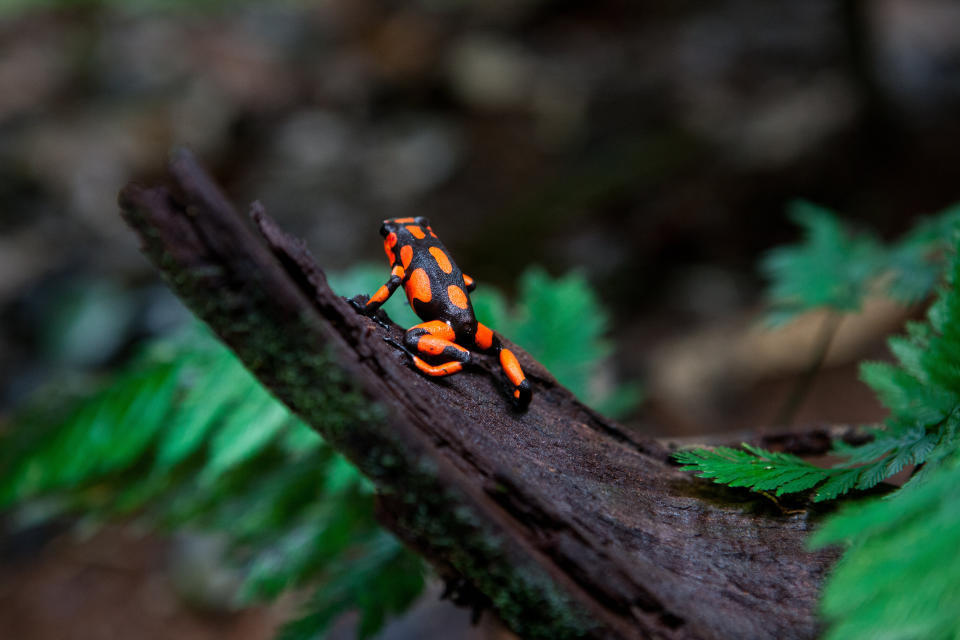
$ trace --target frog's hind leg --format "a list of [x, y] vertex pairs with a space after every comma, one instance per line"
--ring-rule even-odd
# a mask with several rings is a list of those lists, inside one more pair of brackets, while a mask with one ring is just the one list
[[498, 355], [502, 369], [513, 387], [512, 398], [514, 405], [520, 408], [527, 407], [532, 397], [532, 388], [523, 371], [515, 355], [508, 349], [503, 346], [498, 336], [488, 327], [478, 322], [474, 340], [479, 349], [486, 352], [492, 351]]
[[[461, 371], [464, 365], [470, 362], [471, 354], [468, 350], [454, 342], [455, 336], [454, 330], [445, 322], [437, 320], [416, 325], [408, 330], [404, 335], [404, 345], [412, 357], [414, 365], [424, 374], [436, 377], [449, 375]], [[418, 354], [434, 357], [444, 357], [447, 361], [437, 365], [432, 365], [424, 361]]]

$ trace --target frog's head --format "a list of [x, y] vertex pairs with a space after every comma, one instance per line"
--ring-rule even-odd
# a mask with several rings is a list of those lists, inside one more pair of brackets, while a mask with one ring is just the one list
[[395, 262], [395, 255], [394, 248], [399, 244], [403, 246], [411, 245], [416, 240], [425, 238], [427, 234], [436, 237], [431, 228], [429, 220], [425, 217], [419, 215], [418, 217], [396, 218], [384, 220], [379, 231], [384, 240], [384, 250], [391, 265]]
[[431, 233], [430, 224], [429, 219], [424, 216], [395, 218], [384, 220], [380, 229], [381, 237], [388, 238], [392, 232], [401, 238], [406, 233], [418, 238], [422, 237], [422, 234]]

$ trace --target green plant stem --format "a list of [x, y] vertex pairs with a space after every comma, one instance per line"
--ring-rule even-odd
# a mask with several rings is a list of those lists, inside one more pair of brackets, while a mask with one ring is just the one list
[[820, 327], [810, 364], [794, 385], [790, 394], [779, 410], [773, 424], [786, 427], [792, 425], [799, 408], [808, 395], [816, 379], [822, 368], [834, 338], [843, 319], [842, 315], [834, 311], [829, 311], [825, 317]]

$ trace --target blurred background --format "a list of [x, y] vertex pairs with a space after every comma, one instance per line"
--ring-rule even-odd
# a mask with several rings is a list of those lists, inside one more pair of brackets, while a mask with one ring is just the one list
[[[947, 0], [726, 0], [657, 4], [614, 0], [473, 0], [225, 2], [50, 1], [4, 0], [0, 2], [0, 417], [63, 371], [106, 371], [125, 361], [144, 339], [167, 334], [188, 316], [161, 284], [117, 214], [116, 193], [128, 180], [157, 181], [173, 145], [188, 145], [206, 162], [239, 207], [258, 198], [286, 229], [305, 238], [322, 266], [335, 272], [368, 262], [385, 268], [377, 230], [383, 217], [425, 214], [462, 267], [484, 286], [516, 296], [524, 269], [538, 264], [555, 277], [577, 270], [609, 313], [607, 338], [613, 348], [596, 386], [640, 383], [645, 400], [623, 422], [647, 435], [681, 437], [797, 423], [868, 421], [883, 414], [857, 378], [856, 361], [885, 356], [882, 338], [917, 311], [875, 299], [839, 328], [822, 371], [797, 406], [790, 406], [824, 320], [812, 313], [775, 332], [757, 329], [764, 287], [755, 265], [765, 250], [798, 237], [783, 211], [798, 196], [829, 207], [889, 238], [960, 198], [960, 4]], [[184, 605], [169, 583], [169, 540], [108, 529], [80, 542], [51, 535], [0, 539], [0, 636], [12, 638], [267, 638], [288, 612], [282, 606], [216, 613]], [[462, 637], [498, 637], [494, 622], [469, 630], [469, 614], [433, 603], [384, 631], [384, 638], [436, 637], [415, 624], [467, 629]]]

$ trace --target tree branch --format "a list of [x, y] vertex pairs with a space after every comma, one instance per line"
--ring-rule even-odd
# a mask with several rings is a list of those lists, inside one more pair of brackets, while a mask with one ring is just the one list
[[[811, 525], [807, 515], [784, 516], [766, 499], [699, 481], [669, 465], [669, 450], [655, 441], [640, 439], [582, 405], [527, 353], [511, 344], [534, 386], [534, 398], [527, 412], [512, 411], [490, 364], [437, 381], [413, 372], [405, 355], [383, 339], [400, 340], [402, 329], [390, 323], [387, 329], [360, 315], [331, 289], [302, 242], [285, 235], [256, 204], [252, 213], [258, 232], [236, 212], [188, 151], [178, 151], [170, 162], [173, 188], [129, 185], [119, 195], [124, 217], [142, 238], [143, 250], [182, 299], [236, 352], [260, 380], [377, 484], [383, 523], [448, 574], [455, 571], [464, 589], [490, 605], [521, 636], [535, 638], [807, 638], [817, 634], [815, 610], [821, 580], [836, 557], [836, 551], [808, 552], [803, 544]], [[331, 408], [347, 409], [358, 418], [349, 425], [330, 421]]]

